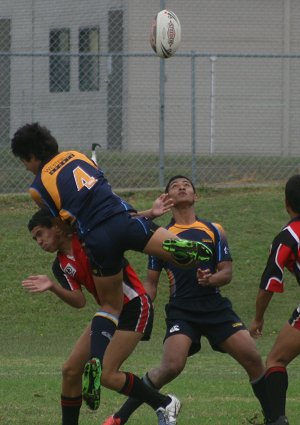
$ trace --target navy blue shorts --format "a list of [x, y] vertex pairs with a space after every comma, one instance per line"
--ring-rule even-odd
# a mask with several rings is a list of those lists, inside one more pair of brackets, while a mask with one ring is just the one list
[[247, 329], [246, 327], [237, 314], [231, 309], [231, 304], [227, 298], [224, 298], [224, 308], [219, 310], [213, 311], [198, 312], [183, 310], [171, 304], [166, 304], [166, 310], [167, 314], [166, 323], [167, 327], [166, 331], [165, 340], [173, 335], [179, 334], [183, 334], [187, 336], [193, 341], [189, 352], [189, 356], [194, 354], [201, 350], [201, 337], [203, 336], [207, 338], [213, 350], [223, 352], [219, 345], [235, 333], [243, 329]]
[[123, 305], [123, 308], [119, 318], [118, 330], [139, 332], [143, 334], [142, 340], [145, 341], [149, 340], [151, 336], [153, 325], [154, 311], [152, 302], [150, 298], [147, 294], [145, 294], [134, 298], [127, 303]]
[[123, 264], [122, 260], [125, 251], [132, 250], [142, 252], [153, 234], [159, 227], [149, 219], [142, 217], [132, 217], [128, 212], [118, 214], [104, 221], [94, 228], [85, 236], [84, 241], [87, 253], [91, 263], [92, 269], [92, 274], [100, 276], [111, 276], [118, 273], [122, 268]]

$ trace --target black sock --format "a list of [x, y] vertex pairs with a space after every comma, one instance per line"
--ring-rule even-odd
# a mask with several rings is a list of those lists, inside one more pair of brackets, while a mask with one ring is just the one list
[[118, 319], [114, 316], [110, 314], [103, 311], [98, 311], [93, 318], [91, 328], [91, 358], [96, 357], [100, 359], [101, 365], [102, 363], [103, 357], [106, 349], [116, 329], [118, 323]]
[[266, 385], [268, 393], [269, 399], [272, 400], [272, 414], [270, 420], [274, 421], [281, 416], [285, 416], [286, 394], [288, 386], [288, 377], [287, 372], [285, 367], [270, 367], [266, 372]]
[[259, 401], [262, 408], [263, 413], [266, 420], [269, 422], [271, 418], [271, 410], [266, 386], [265, 375], [262, 375], [254, 381], [251, 382], [252, 388], [255, 395]]
[[155, 389], [151, 388], [135, 375], [131, 373], [125, 372], [126, 376], [126, 381], [123, 388], [119, 392], [122, 394], [135, 398], [140, 401], [146, 403], [151, 406], [155, 411], [160, 407], [166, 407], [171, 401], [169, 396], [164, 395], [160, 393]]
[[[121, 407], [113, 416], [116, 417], [120, 418], [121, 420], [122, 425], [126, 423], [133, 412], [139, 408], [143, 403], [144, 402], [135, 398], [129, 397], [127, 400]], [[151, 388], [157, 391], [153, 384], [149, 378], [147, 372], [146, 374], [142, 379], [143, 382]]]
[[82, 403], [82, 397], [81, 395], [76, 397], [66, 397], [62, 395], [61, 396], [62, 420], [62, 425], [78, 425], [78, 422], [80, 410]]

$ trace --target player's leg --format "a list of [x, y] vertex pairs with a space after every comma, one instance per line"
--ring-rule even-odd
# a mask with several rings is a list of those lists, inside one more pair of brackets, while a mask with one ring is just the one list
[[[163, 353], [160, 365], [156, 368], [151, 369], [143, 378], [143, 380], [147, 385], [155, 390], [159, 390], [163, 386], [177, 377], [185, 367], [186, 362], [192, 342], [191, 338], [183, 334], [178, 334], [168, 337], [164, 342]], [[126, 423], [135, 410], [139, 408], [143, 402], [134, 398], [130, 397], [114, 415], [106, 420], [102, 425], [122, 425]], [[172, 330], [172, 325], [168, 327]]]
[[165, 341], [163, 347], [163, 353], [160, 365], [158, 367], [150, 369], [147, 375], [148, 378], [152, 384], [156, 389], [159, 389], [176, 378], [182, 371], [184, 369], [192, 342], [189, 336], [182, 334], [174, 334], [173, 336], [169, 336]]
[[85, 364], [88, 360], [90, 355], [90, 325], [88, 325], [76, 343], [70, 355], [63, 365], [62, 370], [62, 391], [61, 396], [62, 418], [62, 425], [78, 425], [79, 414], [82, 402], [82, 376]]
[[160, 257], [164, 260], [169, 261], [180, 267], [190, 267], [200, 260], [205, 261], [211, 258], [212, 253], [209, 247], [202, 243], [197, 241], [192, 241], [178, 238], [171, 232], [165, 228], [159, 227], [153, 234], [144, 249], [144, 253]]
[[128, 357], [132, 352], [141, 336], [137, 339], [137, 333], [130, 331], [126, 332], [117, 330], [105, 353], [103, 361], [103, 369], [101, 379], [101, 384], [124, 395], [135, 398], [150, 405], [156, 412], [162, 425], [169, 423], [168, 420], [173, 420], [174, 425], [176, 424], [176, 418], [180, 409], [180, 402], [176, 397], [162, 394], [146, 385], [142, 380], [132, 373], [119, 371], [121, 365]]
[[285, 418], [286, 395], [288, 386], [288, 376], [286, 368], [289, 363], [300, 354], [300, 324], [295, 322], [296, 326], [292, 326], [290, 323], [286, 323], [280, 332], [267, 358], [266, 364], [267, 368], [266, 375], [266, 383], [269, 396], [272, 401], [272, 418], [274, 421], [281, 417]]
[[95, 410], [99, 408], [100, 404], [101, 381], [102, 361], [107, 347], [116, 330], [118, 323], [118, 319], [113, 315], [102, 310], [94, 315], [91, 326], [90, 356], [84, 368], [83, 385], [83, 399], [91, 410]]
[[225, 352], [232, 356], [245, 370], [249, 377], [253, 392], [259, 401], [263, 411], [266, 420], [269, 420], [271, 414], [270, 405], [267, 392], [265, 380], [265, 368], [261, 357], [257, 349], [255, 342], [251, 337], [247, 329], [242, 329], [229, 336], [225, 341], [220, 344], [220, 348]]

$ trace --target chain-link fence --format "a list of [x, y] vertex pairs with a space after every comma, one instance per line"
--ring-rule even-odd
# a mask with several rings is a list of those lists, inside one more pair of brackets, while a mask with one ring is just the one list
[[[79, 2], [63, 2], [70, 5], [68, 19], [64, 15], [66, 10], [46, 8], [44, 2], [36, 1], [26, 15], [19, 16], [17, 2], [11, 1], [13, 19], [0, 19], [0, 151], [0, 191], [4, 193], [25, 191], [32, 178], [10, 152], [10, 139], [17, 128], [27, 122], [37, 122], [48, 127], [57, 139], [61, 149], [78, 149], [90, 155], [94, 143], [99, 165], [103, 168], [114, 189], [163, 187], [170, 175], [182, 173], [190, 176], [196, 185], [250, 183], [258, 183], [284, 180], [290, 175], [300, 171], [300, 144], [298, 139], [300, 122], [300, 55], [292, 50], [300, 36], [291, 20], [300, 13], [300, 2], [281, 0], [272, 1], [240, 0], [170, 2], [140, 0], [108, 1], [92, 2], [78, 14]], [[152, 16], [165, 5], [175, 11], [182, 22], [183, 41], [179, 52], [171, 59], [161, 60], [151, 53], [148, 38]], [[27, 34], [22, 33], [12, 24], [24, 19], [32, 24]], [[194, 42], [192, 35], [197, 36], [217, 53], [204, 53], [204, 44]], [[236, 33], [228, 36], [228, 45], [224, 47], [224, 24], [228, 30], [236, 26]], [[238, 8], [240, 18], [226, 24], [226, 14], [235, 13]], [[244, 52], [231, 53], [244, 45]], [[202, 15], [197, 16], [200, 5], [208, 7], [201, 10]], [[217, 23], [213, 20], [221, 14], [223, 20]], [[216, 38], [214, 46], [209, 36]], [[271, 23], [265, 18], [271, 15]]]

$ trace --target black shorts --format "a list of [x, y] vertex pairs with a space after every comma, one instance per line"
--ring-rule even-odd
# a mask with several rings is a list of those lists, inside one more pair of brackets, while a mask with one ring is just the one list
[[295, 309], [294, 310], [288, 322], [291, 326], [298, 330], [300, 330], [300, 303], [299, 306]]
[[154, 314], [152, 301], [149, 296], [146, 294], [134, 298], [124, 305], [122, 311], [120, 315], [117, 329], [119, 330], [139, 332], [143, 334], [142, 340], [146, 341], [150, 339], [152, 331]]
[[179, 334], [183, 334], [187, 336], [193, 341], [189, 352], [189, 356], [194, 354], [201, 350], [201, 337], [203, 336], [207, 338], [213, 350], [223, 352], [219, 345], [229, 337], [240, 330], [247, 329], [246, 327], [239, 317], [233, 310], [230, 302], [227, 298], [223, 298], [225, 308], [213, 311], [190, 311], [171, 304], [166, 304], [166, 314], [167, 312], [166, 323], [167, 327], [166, 331], [165, 340], [173, 335]]
[[92, 274], [100, 276], [111, 276], [121, 271], [123, 255], [126, 250], [132, 250], [142, 252], [153, 234], [159, 227], [149, 219], [144, 217], [131, 217], [128, 212], [115, 215], [100, 224], [87, 233], [84, 239], [87, 254], [90, 260], [92, 268]]

